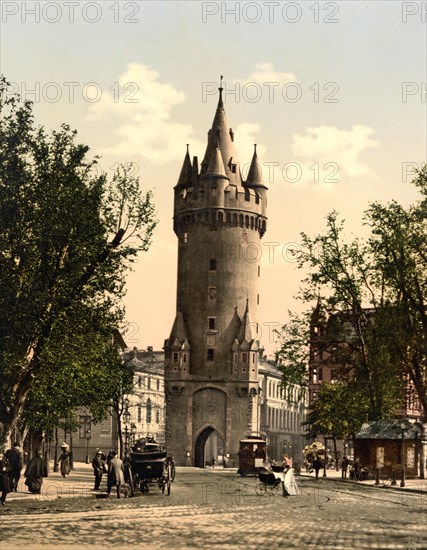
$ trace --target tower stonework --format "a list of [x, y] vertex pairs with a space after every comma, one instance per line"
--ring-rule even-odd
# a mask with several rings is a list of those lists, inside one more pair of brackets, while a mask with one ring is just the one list
[[258, 282], [260, 275], [261, 239], [266, 230], [266, 187], [263, 183], [255, 147], [246, 182], [243, 178], [234, 148], [234, 134], [227, 121], [220, 87], [218, 104], [212, 126], [208, 133], [208, 145], [199, 169], [197, 156], [191, 161], [188, 146], [179, 178], [174, 190], [174, 230], [178, 238], [178, 274], [176, 316], [169, 338], [165, 342], [166, 444], [175, 457], [177, 464], [204, 466], [204, 446], [209, 436], [216, 430], [223, 442], [223, 453], [229, 456], [229, 466], [236, 464], [240, 439], [249, 431], [258, 431], [260, 423], [258, 377], [259, 344], [257, 337]]

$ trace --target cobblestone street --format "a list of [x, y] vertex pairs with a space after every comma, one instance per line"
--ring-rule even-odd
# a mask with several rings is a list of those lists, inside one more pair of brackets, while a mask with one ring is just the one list
[[[138, 494], [135, 498], [118, 500], [114, 498], [98, 499], [88, 490], [92, 487], [92, 477], [89, 469], [80, 468], [65, 480], [60, 479], [56, 484], [56, 489], [63, 497], [47, 494], [39, 496], [14, 494], [1, 511], [0, 549], [5, 550], [26, 547], [30, 549], [84, 547], [100, 548], [105, 546], [151, 548], [226, 548], [243, 547], [253, 549], [266, 545], [270, 548], [304, 548], [309, 547], [343, 549], [358, 548], [427, 548], [426, 493], [408, 493], [330, 479], [299, 478], [301, 496], [283, 498], [280, 492], [275, 496], [257, 496], [255, 492], [257, 478], [240, 478], [234, 471], [185, 469], [179, 469], [169, 498], [156, 487], [147, 495]], [[50, 474], [49, 480], [51, 490], [55, 481], [54, 474]], [[60, 486], [68, 486], [69, 491], [58, 490]]]

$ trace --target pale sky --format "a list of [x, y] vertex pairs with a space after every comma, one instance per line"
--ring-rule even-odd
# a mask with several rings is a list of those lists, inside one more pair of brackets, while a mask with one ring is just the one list
[[288, 246], [299, 242], [301, 230], [313, 236], [324, 228], [326, 214], [336, 208], [346, 220], [349, 234], [361, 233], [361, 215], [371, 201], [397, 200], [406, 204], [415, 199], [408, 163], [420, 166], [426, 158], [426, 3], [394, 1], [204, 2], [197, 1], [115, 2], [107, 0], [95, 2], [2, 2], [1, 71], [23, 96], [36, 101], [36, 121], [53, 130], [65, 122], [78, 130], [79, 139], [89, 145], [93, 153], [102, 155], [101, 166], [111, 174], [115, 162], [134, 162], [144, 189], [153, 189], [159, 222], [150, 251], [141, 255], [129, 279], [126, 306], [131, 330], [125, 337], [129, 346], [161, 348], [171, 329], [175, 313], [177, 241], [172, 229], [173, 192], [187, 147], [202, 160], [217, 101], [216, 87], [224, 74], [225, 104], [242, 168], [250, 161], [255, 141], [268, 190], [268, 230], [263, 239], [259, 316], [262, 343], [270, 354], [275, 348], [268, 326], [285, 323], [288, 310], [301, 310], [301, 304], [294, 299], [303, 275], [288, 258]]

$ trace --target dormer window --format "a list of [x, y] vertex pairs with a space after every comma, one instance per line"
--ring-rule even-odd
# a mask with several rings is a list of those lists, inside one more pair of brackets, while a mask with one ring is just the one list
[[211, 258], [209, 264], [209, 271], [216, 271], [217, 269], [217, 263], [215, 258]]

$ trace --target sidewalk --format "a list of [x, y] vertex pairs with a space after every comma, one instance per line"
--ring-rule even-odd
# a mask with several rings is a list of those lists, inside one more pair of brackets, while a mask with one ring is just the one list
[[[427, 479], [422, 480], [418, 478], [414, 479], [405, 479], [405, 487], [400, 487], [401, 478], [397, 478], [395, 486], [389, 485], [386, 486], [387, 489], [411, 492], [423, 493], [427, 493]], [[339, 480], [343, 483], [348, 483], [374, 487], [375, 488], [383, 488], [384, 484], [380, 481], [380, 485], [375, 485], [375, 480], [373, 479], [358, 481], [351, 480], [347, 477], [346, 481], [341, 479], [341, 470], [338, 471], [330, 469], [326, 469], [326, 479], [323, 475], [323, 469], [319, 473], [319, 479], [326, 480], [330, 479], [335, 481]], [[310, 474], [302, 472], [300, 477], [303, 477], [315, 479], [315, 473]]]
[[[53, 460], [49, 465], [48, 477], [43, 479], [41, 494], [31, 494], [25, 484], [24, 468], [18, 485], [18, 491], [7, 494], [6, 504], [16, 501], [30, 501], [37, 502], [51, 500], [58, 498], [86, 497], [95, 495], [97, 493], [92, 491], [94, 484], [94, 478], [92, 465], [78, 462], [74, 463], [74, 467], [69, 476], [63, 478], [59, 472], [53, 472]], [[106, 475], [105, 473], [102, 481], [101, 490], [106, 489]]]

